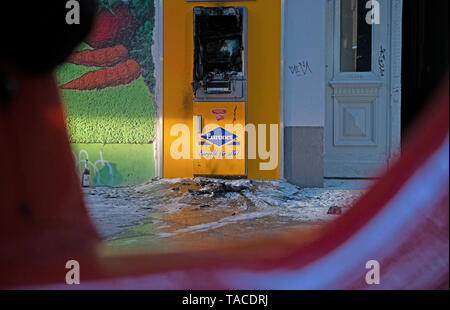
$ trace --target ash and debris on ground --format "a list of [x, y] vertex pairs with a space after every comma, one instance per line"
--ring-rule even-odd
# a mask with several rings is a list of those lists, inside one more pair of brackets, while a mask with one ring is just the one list
[[97, 187], [85, 189], [89, 212], [100, 234], [109, 240], [122, 241], [126, 243], [140, 242], [144, 238], [153, 240], [176, 238], [244, 238], [255, 233], [269, 233], [289, 227], [301, 225], [320, 225], [337, 217], [335, 216], [344, 213], [353, 202], [364, 193], [370, 182], [358, 180], [326, 180], [324, 188], [300, 188], [283, 180], [231, 180], [200, 178], [192, 179], [166, 179], [154, 180], [138, 186], [118, 187]]

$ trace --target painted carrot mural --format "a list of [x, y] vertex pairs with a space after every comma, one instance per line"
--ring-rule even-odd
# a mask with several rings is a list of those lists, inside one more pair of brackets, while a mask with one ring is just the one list
[[153, 91], [155, 83], [152, 53], [154, 21], [155, 17], [154, 0], [99, 0], [99, 6], [93, 28], [90, 34], [57, 72], [62, 96], [65, 102], [68, 127], [71, 143], [79, 143], [122, 144], [120, 143], [146, 144], [154, 140], [155, 130], [155, 109]]
[[128, 61], [119, 63], [111, 67], [89, 72], [78, 78], [61, 86], [62, 89], [67, 89], [90, 90], [129, 84], [131, 82], [135, 80], [140, 76], [141, 72], [139, 64], [133, 60], [126, 60]]
[[95, 50], [86, 50], [78, 52], [72, 54], [68, 61], [70, 63], [86, 66], [109, 67], [126, 60], [128, 55], [128, 50], [122, 45], [116, 45], [118, 46], [104, 48]]

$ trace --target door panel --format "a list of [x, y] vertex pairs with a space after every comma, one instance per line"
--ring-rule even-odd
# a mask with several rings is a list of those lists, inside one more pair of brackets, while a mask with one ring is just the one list
[[341, 98], [334, 106], [334, 117], [336, 121], [334, 125], [334, 144], [337, 146], [376, 146], [376, 131], [375, 112], [376, 100], [372, 99], [360, 99], [356, 100], [352, 98]]
[[327, 108], [326, 122], [325, 177], [375, 177], [385, 168], [388, 162], [389, 152], [387, 135], [388, 131], [387, 104], [385, 86], [382, 82], [362, 83], [354, 82], [350, 85], [337, 82], [332, 82], [333, 94]]
[[194, 102], [194, 117], [196, 124], [194, 124], [193, 154], [194, 158], [194, 175], [228, 176], [226, 175], [241, 176], [246, 176], [246, 138], [245, 134], [246, 116], [246, 106], [245, 102]]
[[[389, 15], [389, 6], [387, 1], [380, 0], [381, 23], [368, 26], [366, 19], [365, 0], [338, 0], [331, 3], [335, 21], [329, 25], [329, 33], [332, 33], [328, 41], [333, 43], [332, 54], [328, 58], [328, 69], [329, 87], [327, 92], [325, 140], [325, 177], [351, 178], [368, 177], [377, 177], [388, 165], [390, 154], [390, 123], [389, 104], [390, 100], [389, 91], [389, 79], [390, 47], [389, 26], [385, 17]], [[370, 64], [358, 65], [357, 60], [363, 57], [370, 57]], [[342, 54], [343, 50], [349, 54]]]

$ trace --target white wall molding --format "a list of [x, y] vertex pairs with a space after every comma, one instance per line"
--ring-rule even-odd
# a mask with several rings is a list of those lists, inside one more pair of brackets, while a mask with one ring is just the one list
[[378, 97], [380, 88], [382, 86], [382, 82], [378, 81], [359, 81], [355, 83], [354, 81], [350, 82], [344, 81], [334, 81], [329, 83], [333, 89], [333, 96], [336, 97], [342, 96], [347, 97], [351, 96], [352, 97]]
[[155, 86], [156, 122], [155, 120], [156, 136], [154, 143], [155, 171], [155, 176], [159, 178], [163, 178], [163, 0], [155, 0], [155, 26], [153, 34], [153, 40], [152, 53], [155, 69], [154, 73], [156, 82]]
[[391, 19], [390, 23], [391, 39], [391, 55], [390, 90], [390, 114], [391, 122], [390, 135], [391, 144], [390, 157], [390, 162], [394, 161], [400, 154], [401, 138], [401, 93], [402, 89], [401, 85], [402, 81], [401, 74], [402, 76], [402, 29], [403, 7], [403, 0], [392, 0], [391, 5]]
[[284, 180], [284, 167], [285, 163], [284, 159], [285, 153], [284, 144], [285, 112], [285, 75], [284, 71], [285, 61], [285, 37], [286, 19], [285, 8], [286, 10], [285, 1], [287, 0], [281, 0], [281, 21], [280, 50], [280, 86], [280, 145], [280, 178]]

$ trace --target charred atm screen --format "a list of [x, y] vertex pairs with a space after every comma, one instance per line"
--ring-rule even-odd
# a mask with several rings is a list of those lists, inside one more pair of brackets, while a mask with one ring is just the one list
[[247, 48], [246, 35], [247, 31], [246, 18], [246, 7], [216, 7], [212, 8], [200, 7], [194, 9], [194, 79], [193, 86], [195, 99], [198, 101], [244, 100], [246, 92], [246, 62]]

